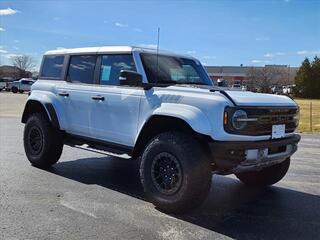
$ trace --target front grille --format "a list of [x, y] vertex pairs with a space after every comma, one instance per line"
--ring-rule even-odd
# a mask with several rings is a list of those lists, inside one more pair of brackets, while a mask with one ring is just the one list
[[[267, 135], [271, 135], [272, 131], [272, 125], [285, 124], [285, 132], [290, 133], [294, 132], [298, 124], [298, 120], [296, 119], [296, 115], [299, 114], [297, 107], [288, 107], [284, 108], [276, 107], [243, 107], [241, 108], [236, 108], [246, 111], [248, 118], [255, 118], [258, 120], [254, 122], [248, 122], [246, 127], [242, 130], [238, 130], [230, 129], [230, 123], [226, 130], [226, 131], [238, 134], [248, 135], [255, 136]], [[230, 112], [231, 116], [232, 116], [232, 112]]]
[[285, 124], [285, 133], [293, 133], [297, 126], [297, 121], [295, 117], [298, 113], [298, 108], [264, 108], [260, 109], [248, 108], [246, 109], [242, 109], [246, 111], [249, 118], [257, 118], [258, 120], [257, 122], [253, 122], [248, 124], [247, 128], [244, 130], [250, 133], [256, 135], [267, 135], [271, 134], [272, 130], [272, 125]]

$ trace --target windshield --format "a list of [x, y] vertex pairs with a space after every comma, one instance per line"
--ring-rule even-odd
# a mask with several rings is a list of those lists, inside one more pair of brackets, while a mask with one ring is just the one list
[[209, 85], [213, 85], [210, 79], [203, 68], [201, 64], [191, 59], [176, 57], [171, 56], [159, 55], [157, 60], [157, 54], [143, 53], [141, 55], [142, 62], [149, 82], [149, 83], [180, 84], [188, 84]]

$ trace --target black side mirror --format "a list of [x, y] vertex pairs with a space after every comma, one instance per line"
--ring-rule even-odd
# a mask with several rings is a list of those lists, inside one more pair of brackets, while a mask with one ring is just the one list
[[121, 69], [119, 78], [120, 84], [121, 85], [137, 86], [141, 86], [142, 84], [142, 75], [134, 71], [126, 70], [122, 70]]

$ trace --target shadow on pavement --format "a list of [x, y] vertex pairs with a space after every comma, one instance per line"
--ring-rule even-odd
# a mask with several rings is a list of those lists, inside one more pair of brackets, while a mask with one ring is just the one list
[[[214, 176], [211, 190], [205, 203], [199, 208], [190, 213], [183, 215], [174, 215], [174, 217], [233, 238], [240, 239], [318, 239], [320, 232], [320, 197], [318, 196], [275, 186], [264, 189], [249, 188], [232, 178], [219, 176]], [[132, 196], [140, 199], [144, 199], [143, 189], [140, 183], [138, 165], [137, 161], [133, 161], [109, 157], [103, 157], [99, 158], [88, 158], [65, 162], [61, 162], [57, 164], [49, 171], [55, 174], [86, 184], [95, 184]]]

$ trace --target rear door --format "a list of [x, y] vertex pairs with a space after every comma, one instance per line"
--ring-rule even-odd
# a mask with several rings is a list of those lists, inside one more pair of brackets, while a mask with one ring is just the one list
[[67, 69], [66, 78], [67, 81], [63, 81], [58, 87], [58, 94], [63, 104], [64, 111], [68, 126], [67, 132], [75, 135], [91, 137], [90, 126], [90, 117], [92, 100], [92, 86], [95, 82], [94, 78], [97, 55], [90, 55], [76, 55], [70, 56], [69, 64]]
[[92, 103], [92, 110], [90, 122], [91, 126], [91, 131], [94, 136], [99, 139], [108, 142], [117, 143], [121, 145], [133, 146], [137, 130], [138, 119], [140, 99], [144, 89], [139, 88], [119, 85], [119, 75], [121, 70], [136, 70], [135, 64], [131, 54], [108, 54], [99, 56], [99, 66], [98, 70], [99, 80], [99, 85], [94, 85], [92, 89], [92, 95], [97, 98]]

